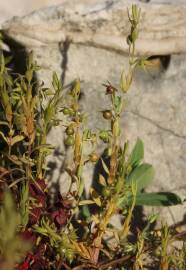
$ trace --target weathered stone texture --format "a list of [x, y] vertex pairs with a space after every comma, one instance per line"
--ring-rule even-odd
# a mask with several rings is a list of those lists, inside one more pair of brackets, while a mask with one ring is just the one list
[[[102, 1], [98, 0], [93, 0], [89, 1], [85, 0], [80, 1], [74, 0], [72, 1], [64, 1], [64, 4], [56, 8], [56, 7], [43, 9], [22, 18], [16, 17], [3, 26], [7, 33], [28, 47], [44, 46], [48, 44], [63, 42], [68, 38], [74, 43], [104, 48], [124, 52], [128, 51], [128, 46], [124, 38], [128, 33], [128, 23], [127, 7], [131, 6], [131, 1], [127, 0]], [[176, 4], [172, 5], [168, 5], [152, 3], [149, 9], [149, 4], [141, 3], [136, 0], [132, 2], [140, 5], [142, 10], [140, 28], [141, 33], [137, 43], [137, 52], [140, 54], [148, 54], [183, 53], [186, 51], [186, 31], [185, 27], [186, 21], [185, 15], [186, 5], [180, 5]]]

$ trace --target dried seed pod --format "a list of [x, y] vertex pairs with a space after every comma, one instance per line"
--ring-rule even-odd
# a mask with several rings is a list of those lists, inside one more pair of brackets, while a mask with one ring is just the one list
[[97, 162], [99, 158], [98, 154], [94, 152], [89, 155], [89, 160], [92, 162]]
[[112, 112], [110, 110], [106, 110], [102, 112], [104, 119], [109, 120], [112, 118]]

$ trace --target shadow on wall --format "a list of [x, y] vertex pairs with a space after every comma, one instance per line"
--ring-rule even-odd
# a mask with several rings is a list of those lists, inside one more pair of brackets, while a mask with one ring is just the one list
[[5, 57], [10, 56], [14, 57], [9, 65], [9, 66], [11, 69], [11, 71], [12, 75], [16, 77], [16, 73], [17, 75], [18, 73], [22, 75], [25, 74], [26, 68], [26, 63], [27, 53], [25, 47], [11, 38], [5, 33], [2, 31], [3, 38], [3, 42], [7, 45], [10, 51], [6, 51], [4, 50], [3, 52], [5, 56]]
[[[9, 57], [10, 56], [12, 57], [12, 61], [9, 64], [10, 71], [13, 78], [16, 78], [18, 73], [19, 74], [24, 75], [26, 71], [27, 67], [27, 64], [28, 52], [24, 46], [8, 36], [7, 34], [2, 31], [3, 36], [3, 40], [4, 44], [8, 46], [9, 50], [10, 51], [3, 50], [5, 57]], [[37, 83], [38, 81], [36, 73], [34, 73], [33, 77], [33, 81], [36, 82], [33, 87], [34, 91], [34, 94], [36, 94], [37, 90]]]

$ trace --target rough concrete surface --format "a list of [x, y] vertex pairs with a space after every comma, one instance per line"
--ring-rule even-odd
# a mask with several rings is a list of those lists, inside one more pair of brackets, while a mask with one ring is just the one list
[[7, 20], [14, 16], [23, 16], [35, 10], [48, 6], [60, 4], [65, 1], [63, 0], [7, 0], [9, 1], [0, 0], [0, 25], [6, 20]]
[[[33, 50], [35, 58], [44, 70], [38, 73], [38, 78], [44, 80], [48, 86], [54, 69], [61, 76], [66, 84], [70, 83], [75, 78], [79, 77], [81, 80], [82, 90], [84, 94], [82, 101], [83, 107], [88, 113], [90, 127], [107, 127], [107, 123], [103, 120], [98, 121], [99, 111], [107, 108], [108, 102], [105, 98], [102, 84], [108, 80], [118, 86], [121, 73], [127, 62], [127, 57], [124, 51], [93, 44], [86, 40], [79, 42], [70, 39], [69, 46], [66, 46], [68, 31], [78, 38], [79, 33], [90, 34], [98, 32], [102, 29], [99, 37], [102, 43], [101, 36], [106, 28], [107, 37], [110, 31], [110, 39], [112, 43], [113, 28], [118, 27], [118, 35], [122, 36], [121, 28], [125, 36], [128, 30], [128, 25], [122, 14], [126, 13], [126, 5], [121, 8], [121, 4], [130, 2], [122, 0], [112, 1], [103, 1], [89, 0], [79, 1], [64, 1], [64, 5], [47, 9], [44, 9], [22, 18], [14, 19], [4, 25], [5, 32], [12, 38], [27, 48]], [[145, 161], [153, 164], [156, 170], [156, 174], [154, 184], [151, 190], [156, 191], [170, 191], [177, 192], [182, 198], [186, 197], [186, 123], [186, 54], [175, 54], [175, 50], [170, 50], [168, 56], [165, 50], [163, 58], [155, 57], [161, 63], [156, 69], [145, 72], [139, 70], [135, 75], [134, 81], [127, 97], [127, 103], [122, 122], [122, 139], [131, 141], [132, 146], [138, 137], [142, 138], [145, 144]], [[160, 210], [164, 219], [170, 224], [181, 221], [185, 213], [185, 205]], [[167, 28], [158, 32], [163, 36], [151, 35], [149, 26], [142, 30], [148, 39], [157, 41], [163, 38], [167, 41], [169, 25], [173, 19], [165, 16], [164, 21]], [[63, 129], [59, 127], [49, 135], [49, 140], [63, 151]], [[178, 23], [184, 30], [172, 33], [183, 48], [186, 35], [186, 22], [184, 18]], [[57, 163], [57, 167], [54, 172], [53, 179], [59, 179], [63, 182], [63, 175], [59, 171], [60, 164], [59, 157], [55, 157], [51, 160]], [[186, 10], [185, 1], [176, 1], [175, 10]], [[151, 1], [155, 5], [161, 2], [162, 8], [166, 8], [167, 2], [171, 3], [172, 1]], [[92, 174], [91, 167], [86, 167], [85, 177], [90, 179]], [[159, 29], [157, 24], [164, 24], [157, 19], [153, 23], [155, 29]], [[112, 25], [112, 19], [115, 23], [112, 29], [107, 27], [107, 21]], [[148, 4], [142, 4], [145, 9]], [[79, 15], [73, 11], [79, 10]], [[13, 49], [19, 51], [19, 46]], [[173, 5], [169, 5], [169, 11]], [[55, 31], [51, 34], [53, 27]], [[47, 39], [47, 32], [50, 37]], [[120, 9], [116, 9], [119, 4]], [[182, 3], [181, 8], [178, 4]], [[143, 22], [145, 26], [145, 17]]]

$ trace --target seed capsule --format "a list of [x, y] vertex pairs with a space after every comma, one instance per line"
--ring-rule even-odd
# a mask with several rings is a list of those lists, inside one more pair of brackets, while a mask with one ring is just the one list
[[97, 162], [99, 158], [99, 155], [98, 157], [97, 153], [94, 152], [89, 155], [89, 160], [92, 162]]
[[71, 116], [75, 116], [76, 113], [75, 112], [71, 107], [69, 110], [69, 115]]
[[103, 187], [102, 192], [103, 196], [105, 197], [109, 197], [111, 195], [111, 191], [109, 187]]
[[67, 127], [65, 131], [66, 134], [69, 135], [73, 135], [74, 134], [74, 130], [73, 125], [72, 127], [71, 125]]
[[62, 111], [64, 115], [69, 115], [70, 111], [66, 106], [65, 109], [64, 107]]
[[54, 123], [55, 126], [57, 126], [61, 123], [60, 122], [59, 120], [55, 120]]
[[110, 120], [112, 117], [112, 112], [110, 110], [106, 110], [101, 113], [103, 113], [103, 117], [107, 120]]
[[71, 263], [72, 263], [74, 258], [74, 254], [70, 251], [68, 251], [67, 253], [66, 251], [66, 255], [65, 253], [67, 260]]
[[64, 142], [65, 142], [65, 145], [69, 146], [73, 146], [75, 142], [75, 140], [73, 136], [71, 135], [67, 137]]
[[109, 135], [107, 131], [103, 130], [101, 130], [99, 134], [99, 138], [105, 143], [108, 143], [109, 141]]
[[132, 37], [133, 36], [129, 35], [127, 37], [127, 44], [130, 45], [131, 45], [132, 41]]
[[115, 89], [110, 85], [109, 84], [106, 88], [106, 95], [109, 95], [114, 93], [115, 91]]

